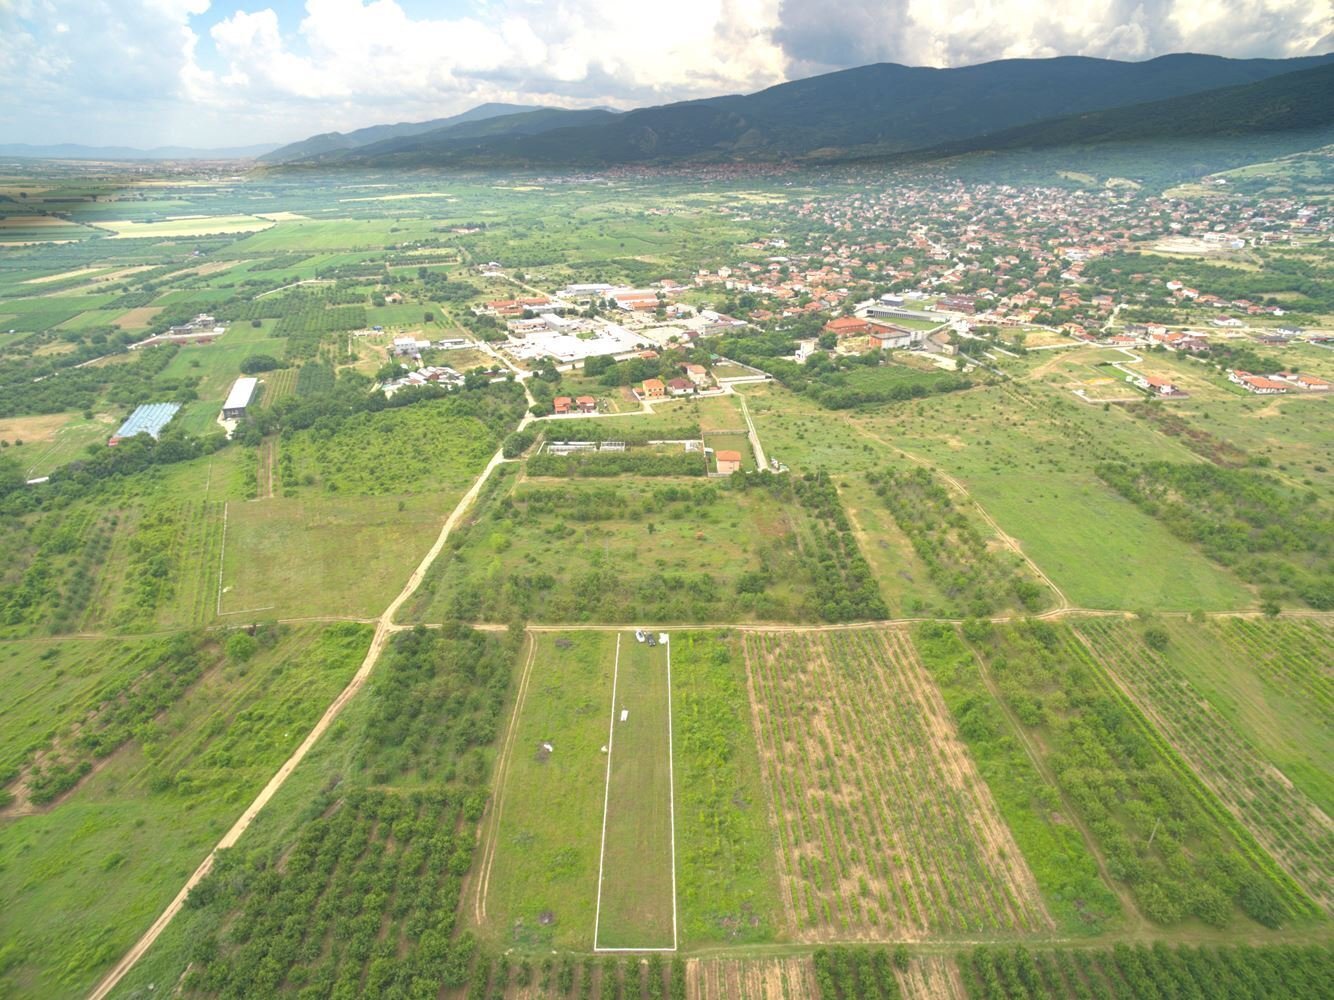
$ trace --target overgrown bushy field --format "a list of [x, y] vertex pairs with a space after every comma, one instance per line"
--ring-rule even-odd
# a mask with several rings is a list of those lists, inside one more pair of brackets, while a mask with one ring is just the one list
[[925, 468], [915, 467], [904, 472], [888, 468], [880, 473], [868, 473], [868, 480], [928, 570], [933, 584], [950, 603], [945, 610], [946, 614], [984, 616], [1009, 606], [1038, 611], [1049, 603], [1051, 595], [1016, 553], [995, 551], [946, 487]]
[[432, 633], [421, 630], [397, 636], [369, 689], [369, 706], [355, 733], [355, 770], [329, 786], [305, 806], [305, 819], [290, 842], [251, 851], [245, 841], [223, 857], [186, 903], [206, 929], [190, 946], [190, 966], [182, 985], [186, 996], [423, 995], [466, 983], [476, 947], [470, 935], [455, 935], [459, 893], [472, 863], [477, 823], [486, 808], [492, 743], [509, 683], [513, 647], [459, 626]]
[[1171, 925], [1193, 917], [1218, 928], [1232, 924], [1238, 910], [1263, 926], [1276, 927], [1315, 915], [1315, 906], [1232, 817], [1145, 719], [1121, 696], [1070, 629], [1033, 620], [1007, 627], [973, 625], [968, 631], [986, 663], [986, 674], [1014, 722], [1039, 752], [1065, 798], [1089, 830], [1112, 876], [1128, 886], [1143, 914], [1158, 924]]
[[764, 617], [800, 616], [806, 581], [795, 539], [796, 519], [762, 491], [742, 494], [722, 486], [690, 482], [675, 484], [633, 481], [601, 482], [574, 481], [558, 486], [530, 482], [515, 485], [512, 476], [492, 477], [493, 490], [480, 515], [437, 562], [432, 575], [437, 594], [423, 620], [456, 617], [466, 620], [508, 621], [518, 617], [555, 621], [707, 621], [721, 616]]
[[558, 622], [707, 621], [724, 619], [807, 620], [882, 619], [888, 614], [827, 477], [803, 479], [757, 474], [708, 485], [689, 481], [621, 480], [609, 482], [574, 480], [558, 486], [497, 475], [489, 484], [481, 512], [431, 574], [435, 600], [421, 603], [410, 615], [508, 622], [516, 617]]
[[[59, 998], [85, 996], [95, 980], [140, 936], [235, 819], [290, 754], [362, 661], [371, 637], [367, 626], [344, 624], [266, 627], [249, 636], [245, 631], [114, 643], [68, 640], [57, 657], [38, 662], [69, 677], [69, 708], [47, 701], [43, 713], [53, 734], [9, 787], [19, 798], [0, 818], [0, 893], [5, 898], [7, 918], [0, 926], [0, 994]], [[75, 687], [74, 675], [85, 662], [102, 676]], [[39, 702], [6, 715], [35, 721]]]
[[58, 485], [40, 508], [31, 494], [22, 498], [32, 508], [0, 518], [0, 632], [11, 635], [112, 630], [126, 632], [201, 625], [213, 618], [224, 497], [241, 495], [235, 474], [237, 453], [141, 469], [136, 475], [91, 481], [62, 495]]
[[499, 440], [480, 419], [458, 413], [449, 399], [375, 413], [358, 413], [343, 421], [334, 431], [323, 431], [319, 425], [282, 437], [279, 453], [280, 474], [285, 494], [298, 496], [312, 489], [343, 495], [385, 495], [444, 489], [453, 490], [471, 481], [498, 447]]
[[1334, 511], [1313, 491], [1297, 491], [1266, 474], [1199, 464], [1157, 462], [1142, 465], [1102, 464], [1096, 470], [1100, 477], [1139, 508], [1161, 520], [1178, 537], [1199, 545], [1208, 556], [1234, 570], [1241, 578], [1260, 586], [1270, 599], [1298, 599], [1320, 610], [1334, 609]]

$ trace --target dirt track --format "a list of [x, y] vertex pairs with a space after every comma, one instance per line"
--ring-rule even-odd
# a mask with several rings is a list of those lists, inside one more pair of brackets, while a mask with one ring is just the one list
[[[138, 962], [180, 911], [191, 890], [208, 875], [217, 852], [235, 845], [254, 819], [276, 793], [349, 702], [361, 689], [371, 674], [391, 635], [402, 627], [394, 625], [393, 620], [399, 609], [416, 591], [451, 534], [475, 501], [482, 487], [496, 468], [506, 460], [498, 450], [446, 520], [435, 542], [411, 575], [400, 592], [376, 621], [376, 630], [367, 653], [354, 677], [331, 704], [307, 736], [241, 815], [190, 877], [178, 893], [145, 933], [98, 984], [90, 994], [90, 1000], [103, 1000]], [[519, 428], [526, 425], [530, 418], [526, 417]]]

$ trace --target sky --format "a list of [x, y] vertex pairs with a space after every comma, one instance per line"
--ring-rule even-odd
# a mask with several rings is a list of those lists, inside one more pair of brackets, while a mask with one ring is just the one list
[[1319, 54], [1334, 49], [1334, 0], [776, 0], [379, 0], [0, 0], [0, 143], [221, 147], [293, 141], [319, 132], [443, 117], [489, 101], [574, 107], [605, 106], [624, 109], [728, 93], [748, 92], [817, 73], [880, 61], [954, 67], [1003, 58], [1084, 55], [1137, 61], [1180, 50], [1240, 57], [1283, 57]]

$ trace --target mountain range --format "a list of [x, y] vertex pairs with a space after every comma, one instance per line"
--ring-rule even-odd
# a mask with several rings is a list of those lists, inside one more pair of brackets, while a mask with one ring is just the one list
[[1292, 59], [1238, 59], [1178, 53], [1138, 63], [1080, 57], [1006, 60], [948, 69], [876, 64], [785, 83], [748, 95], [732, 95], [621, 112], [485, 105], [454, 118], [319, 136], [266, 154], [264, 161], [292, 166], [403, 167], [595, 167], [636, 163], [780, 161], [824, 162], [885, 157], [927, 159], [989, 149], [1044, 148], [1056, 145], [1317, 128], [1334, 120], [1334, 54]]

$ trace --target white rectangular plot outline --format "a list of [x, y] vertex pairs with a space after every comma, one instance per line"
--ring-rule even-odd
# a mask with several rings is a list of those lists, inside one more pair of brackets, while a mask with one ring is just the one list
[[674, 799], [675, 799], [671, 680], [671, 645], [667, 643], [667, 692], [669, 755], [669, 801], [672, 914], [672, 945], [668, 947], [602, 947], [598, 945], [607, 817], [609, 804], [610, 774], [617, 714], [616, 707], [616, 693], [618, 678], [621, 635], [618, 631], [615, 651], [606, 774], [604, 785], [604, 808], [602, 824], [593, 948], [594, 953], [676, 952], [678, 944], [678, 915], [677, 910]]

